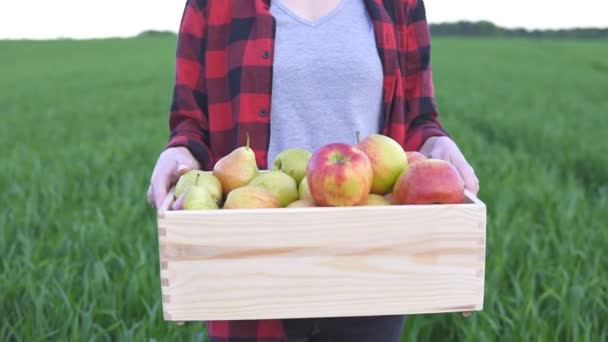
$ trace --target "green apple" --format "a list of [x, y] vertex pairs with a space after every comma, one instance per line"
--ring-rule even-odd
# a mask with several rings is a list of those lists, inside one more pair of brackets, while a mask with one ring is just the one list
[[273, 165], [273, 170], [279, 170], [284, 172], [293, 178], [298, 184], [306, 174], [306, 169], [309, 161], [312, 155], [312, 153], [306, 150], [297, 148], [291, 148], [283, 151], [276, 156]]

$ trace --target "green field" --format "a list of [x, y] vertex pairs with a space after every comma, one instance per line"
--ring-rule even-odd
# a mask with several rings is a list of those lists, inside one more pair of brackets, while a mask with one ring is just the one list
[[[167, 114], [172, 86], [175, 40], [167, 37], [120, 40], [32, 42], [0, 42], [0, 156], [0, 340], [40, 341], [45, 340], [201, 340], [202, 323], [179, 327], [162, 321], [154, 211], [146, 204], [145, 195], [152, 167], [167, 137]], [[487, 264], [484, 311], [466, 319], [457, 314], [420, 315], [408, 318], [404, 340], [608, 341], [608, 141], [608, 43], [596, 42], [435, 38], [433, 54], [434, 75], [442, 121], [477, 171], [481, 185], [480, 197], [488, 204]]]

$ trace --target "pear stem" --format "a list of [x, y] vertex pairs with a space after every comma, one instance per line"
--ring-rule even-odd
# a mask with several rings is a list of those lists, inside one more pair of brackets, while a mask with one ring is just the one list
[[356, 142], [357, 144], [360, 143], [360, 133], [358, 130], [356, 133]]
[[250, 135], [248, 131], [246, 134], [246, 147], [249, 148], [250, 146]]
[[197, 173], [195, 183], [196, 186], [198, 186], [199, 179], [200, 175], [201, 174]]

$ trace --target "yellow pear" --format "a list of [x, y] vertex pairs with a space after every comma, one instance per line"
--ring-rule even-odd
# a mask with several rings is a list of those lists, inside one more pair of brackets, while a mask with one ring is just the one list
[[259, 174], [254, 152], [249, 146], [249, 136], [247, 136], [247, 144], [234, 150], [229, 154], [220, 159], [214, 166], [213, 173], [219, 180], [225, 193], [229, 193], [235, 189], [246, 185]]
[[278, 200], [281, 207], [285, 207], [298, 199], [298, 191], [297, 184], [294, 179], [282, 171], [276, 170], [261, 173], [249, 183], [249, 185], [262, 187], [274, 194]]
[[261, 208], [279, 208], [280, 206], [278, 199], [269, 191], [261, 187], [255, 186], [245, 186], [236, 189], [228, 193], [223, 209], [243, 209], [250, 208], [248, 209]]
[[175, 197], [177, 198], [192, 186], [201, 186], [207, 189], [212, 198], [218, 203], [222, 200], [223, 194], [221, 182], [209, 171], [191, 170], [182, 175], [179, 179], [175, 187]]
[[299, 193], [299, 199], [302, 200], [309, 200], [313, 201], [313, 198], [310, 192], [306, 176], [301, 181], [299, 185], [298, 191]]
[[365, 202], [361, 205], [368, 206], [378, 206], [391, 205], [391, 202], [384, 196], [376, 194], [369, 194], [366, 202]]
[[273, 165], [273, 170], [279, 170], [284, 172], [293, 178], [298, 184], [306, 173], [307, 166], [312, 154], [311, 152], [304, 149], [296, 148], [291, 148], [283, 151], [276, 156]]

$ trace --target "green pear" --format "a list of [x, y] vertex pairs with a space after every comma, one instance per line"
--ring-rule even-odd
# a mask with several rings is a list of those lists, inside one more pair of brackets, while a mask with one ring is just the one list
[[229, 193], [235, 189], [246, 185], [259, 174], [254, 152], [249, 146], [249, 135], [247, 138], [247, 145], [237, 148], [227, 155], [218, 160], [213, 169], [213, 173], [219, 180], [225, 193]]
[[218, 206], [216, 202], [204, 186], [191, 186], [187, 191], [184, 198], [182, 207], [186, 210], [199, 210], [214, 209], [218, 209]]
[[221, 182], [210, 171], [190, 170], [182, 175], [179, 179], [175, 187], [175, 197], [177, 198], [192, 186], [201, 186], [207, 189], [212, 198], [219, 203], [222, 199], [223, 195]]
[[306, 177], [304, 177], [301, 181], [299, 185], [298, 191], [299, 193], [299, 199], [302, 200], [313, 200]]
[[311, 207], [316, 207], [316, 206], [315, 202], [311, 200], [306, 199], [304, 200], [298, 200], [293, 202], [286, 207], [290, 208], [294, 208]]
[[293, 178], [298, 184], [306, 174], [306, 169], [309, 161], [312, 155], [312, 153], [306, 150], [297, 148], [291, 148], [283, 151], [276, 156], [273, 165], [273, 170], [279, 170], [284, 172]]
[[256, 186], [245, 186], [236, 189], [228, 193], [223, 209], [244, 209], [267, 208], [279, 208], [280, 206], [279, 202], [273, 193], [263, 188]]
[[391, 205], [391, 202], [384, 196], [376, 194], [369, 194], [366, 201], [361, 205], [366, 206], [378, 206]]
[[284, 172], [277, 170], [270, 171], [261, 173], [249, 183], [249, 185], [262, 187], [274, 194], [278, 200], [281, 207], [285, 207], [298, 199], [298, 189], [295, 180]]

